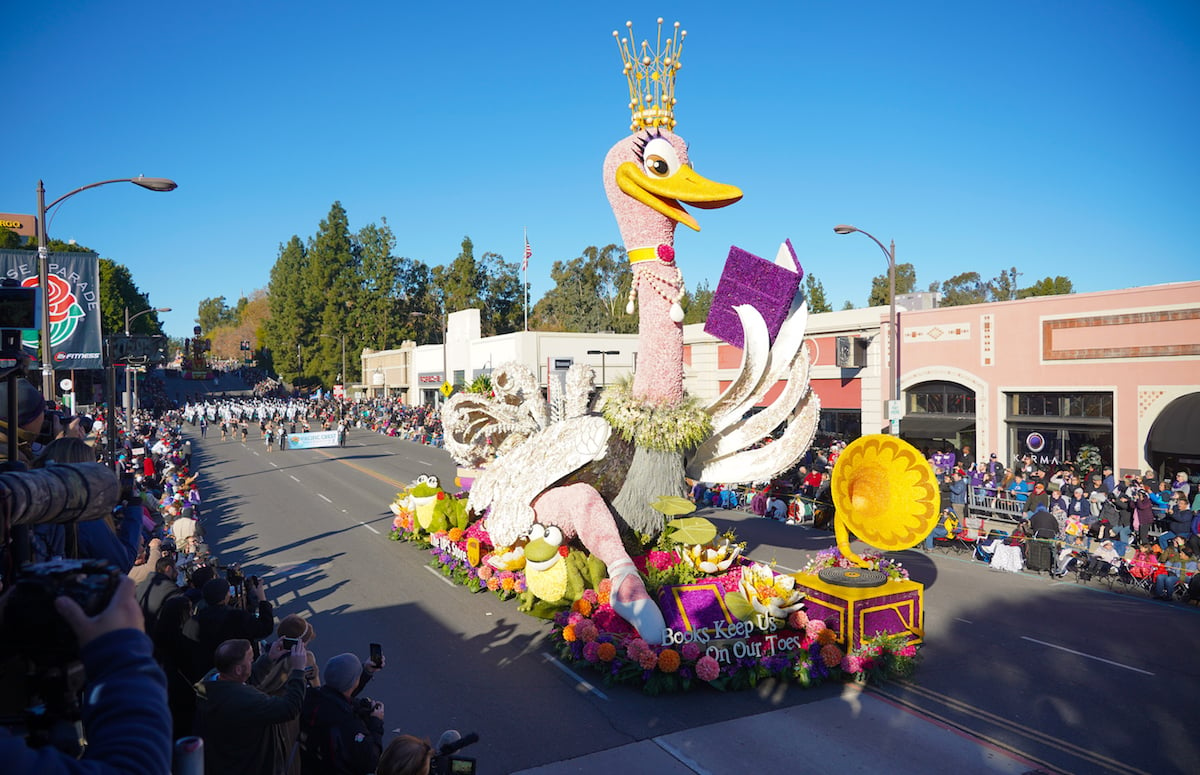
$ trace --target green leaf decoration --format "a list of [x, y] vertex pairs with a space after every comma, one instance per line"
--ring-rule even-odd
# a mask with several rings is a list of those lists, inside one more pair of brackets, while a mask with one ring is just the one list
[[678, 515], [689, 514], [695, 511], [695, 504], [683, 497], [677, 496], [659, 496], [655, 502], [651, 504], [652, 508], [667, 516], [674, 516]]
[[725, 594], [725, 600], [726, 606], [732, 615], [736, 617], [739, 621], [746, 621], [752, 618], [755, 614], [755, 610], [753, 606], [744, 594], [734, 591]]
[[676, 543], [687, 545], [706, 545], [713, 541], [717, 534], [717, 528], [711, 521], [702, 517], [687, 517], [672, 520], [666, 525], [666, 529], [671, 532], [669, 538]]

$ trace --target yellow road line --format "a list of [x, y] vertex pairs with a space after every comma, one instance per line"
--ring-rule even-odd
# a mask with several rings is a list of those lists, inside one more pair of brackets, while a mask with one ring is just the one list
[[334, 461], [352, 468], [360, 472], [399, 489], [407, 488], [407, 484], [395, 480], [351, 462], [329, 454], [319, 449], [315, 449], [315, 451]]

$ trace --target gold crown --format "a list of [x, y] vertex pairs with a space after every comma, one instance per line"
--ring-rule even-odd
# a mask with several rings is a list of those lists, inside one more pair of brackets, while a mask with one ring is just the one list
[[621, 38], [616, 30], [612, 33], [619, 47], [630, 92], [629, 107], [632, 113], [631, 130], [635, 132], [647, 128], [662, 127], [672, 130], [676, 123], [674, 116], [675, 96], [675, 76], [681, 65], [679, 60], [683, 41], [687, 33], [680, 29], [679, 21], [674, 23], [674, 33], [663, 43], [663, 20], [660, 16], [658, 20], [658, 40], [655, 50], [651, 51], [647, 40], [641, 43], [639, 57], [636, 44], [632, 42], [632, 21], [625, 22], [630, 38]]

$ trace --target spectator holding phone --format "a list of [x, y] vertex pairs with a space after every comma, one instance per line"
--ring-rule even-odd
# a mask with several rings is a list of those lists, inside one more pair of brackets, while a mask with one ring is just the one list
[[365, 666], [354, 654], [342, 653], [327, 661], [322, 671], [323, 685], [306, 696], [300, 718], [300, 756], [303, 775], [340, 775], [344, 773], [373, 773], [382, 753], [384, 709], [383, 703], [356, 698], [374, 672], [382, 667], [382, 661], [369, 660]]
[[232, 639], [244, 639], [252, 643], [270, 635], [274, 628], [273, 608], [265, 598], [263, 581], [252, 577], [245, 582], [245, 607], [230, 605], [231, 596], [235, 591], [226, 578], [217, 577], [205, 583], [202, 590], [203, 600], [191, 620], [185, 626], [183, 635], [192, 642], [193, 664], [189, 677], [196, 681], [215, 666], [214, 655], [219, 644]]
[[273, 775], [284, 770], [288, 754], [278, 730], [279, 725], [296, 718], [300, 711], [305, 693], [304, 669], [308, 661], [304, 644], [299, 641], [287, 652], [281, 639], [270, 650], [273, 656], [286, 658], [289, 672], [284, 691], [280, 696], [271, 696], [248, 684], [252, 671], [253, 654], [250, 642], [244, 639], [232, 639], [219, 644], [213, 658], [215, 668], [196, 684], [196, 733], [205, 739], [205, 771], [225, 775]]

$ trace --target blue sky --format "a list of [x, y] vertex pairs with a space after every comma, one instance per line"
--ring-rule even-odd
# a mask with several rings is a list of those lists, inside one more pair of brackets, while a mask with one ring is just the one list
[[627, 93], [612, 32], [631, 19], [637, 39], [653, 36], [658, 15], [688, 30], [678, 87], [677, 127], [700, 174], [743, 188], [744, 200], [726, 209], [696, 213], [703, 231], [677, 230], [677, 254], [689, 288], [705, 277], [715, 287], [730, 244], [770, 257], [790, 237], [804, 265], [822, 281], [832, 304], [865, 304], [871, 278], [887, 268], [880, 250], [860, 235], [836, 236], [831, 227], [849, 222], [897, 245], [897, 260], [915, 264], [919, 288], [970, 269], [989, 277], [1016, 265], [1023, 285], [1049, 275], [1068, 275], [1082, 292], [1199, 278], [1195, 229], [1200, 217], [1200, 2], [1093, 0], [757, 2], [567, 3], [231, 2], [188, 3], [52, 1], [6, 8], [0, 62], [8, 92], [0, 212], [32, 213], [37, 180], [45, 180], [48, 201], [92, 181], [139, 175], [173, 177], [180, 187], [167, 195], [118, 184], [79, 194], [60, 208], [50, 225], [51, 237], [76, 240], [129, 267], [152, 304], [175, 310], [162, 316], [168, 334], [189, 335], [201, 298], [243, 295], [266, 285], [281, 242], [313, 234], [335, 200], [343, 202], [354, 230], [385, 217], [397, 235], [397, 253], [435, 265], [450, 262], [467, 234], [477, 247], [519, 262], [526, 227], [534, 250], [529, 276], [535, 301], [549, 286], [550, 263], [620, 239], [599, 178], [604, 154], [628, 129]]

